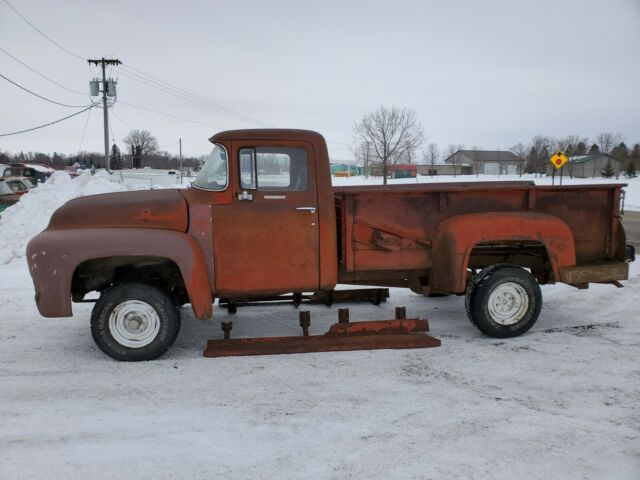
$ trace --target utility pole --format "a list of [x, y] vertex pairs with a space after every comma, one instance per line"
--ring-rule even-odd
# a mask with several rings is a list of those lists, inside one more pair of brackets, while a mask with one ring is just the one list
[[[106, 65], [118, 65], [122, 63], [117, 59], [108, 59], [104, 58], [98, 59], [88, 59], [89, 64], [101, 65], [102, 69], [102, 87], [103, 107], [104, 129], [105, 160], [105, 167], [108, 172], [110, 172], [109, 140], [108, 127], [108, 116], [107, 89], [108, 91], [106, 76]], [[114, 95], [108, 95], [111, 96], [116, 96], [114, 91]]]
[[180, 164], [179, 162], [180, 174], [180, 183], [182, 186], [183, 182], [183, 164], [182, 149], [182, 145], [181, 138], [179, 138], [179, 158]]
[[366, 148], [364, 161], [365, 171], [365, 179], [369, 178], [368, 177], [368, 170], [369, 156], [370, 142], [366, 142]]

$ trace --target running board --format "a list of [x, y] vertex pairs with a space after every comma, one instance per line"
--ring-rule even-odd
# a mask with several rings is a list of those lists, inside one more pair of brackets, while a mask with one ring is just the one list
[[389, 297], [389, 288], [361, 288], [359, 289], [331, 290], [323, 290], [317, 291], [310, 295], [298, 292], [287, 295], [258, 295], [247, 297], [220, 297], [218, 306], [227, 308], [230, 314], [236, 313], [238, 306], [243, 306], [258, 305], [265, 302], [284, 303], [292, 302], [296, 309], [302, 302], [309, 303], [322, 303], [329, 307], [334, 303], [342, 302], [365, 301], [369, 301], [375, 305], [385, 302]]
[[291, 336], [279, 337], [246, 338], [230, 339], [232, 322], [221, 322], [225, 338], [221, 340], [209, 339], [203, 353], [204, 357], [216, 357], [262, 355], [340, 351], [368, 350], [375, 349], [405, 349], [439, 347], [442, 341], [426, 334], [429, 330], [428, 320], [424, 319], [406, 319], [406, 309], [400, 306], [396, 311], [396, 319], [353, 322], [349, 322], [349, 309], [339, 309], [339, 323], [334, 324], [324, 335], [309, 335], [310, 311], [300, 311], [300, 323], [304, 336], [296, 337]]

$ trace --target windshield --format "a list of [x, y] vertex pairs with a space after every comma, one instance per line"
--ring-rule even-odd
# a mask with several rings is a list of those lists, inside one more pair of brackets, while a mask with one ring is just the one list
[[197, 188], [215, 191], [219, 191], [223, 190], [227, 187], [228, 179], [228, 158], [226, 150], [222, 145], [216, 144], [193, 184]]

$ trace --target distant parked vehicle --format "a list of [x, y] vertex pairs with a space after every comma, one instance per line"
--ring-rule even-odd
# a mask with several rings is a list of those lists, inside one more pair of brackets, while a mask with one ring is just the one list
[[3, 178], [12, 176], [13, 174], [12, 170], [10, 166], [5, 164], [0, 164], [0, 178]]
[[[27, 169], [31, 169], [33, 172], [33, 177], [29, 177], [28, 175], [22, 175], [30, 179], [32, 184], [36, 185], [38, 183], [44, 183], [56, 170], [46, 165], [40, 164], [33, 164], [29, 163], [24, 165]], [[13, 175], [17, 175], [15, 171]]]
[[29, 179], [22, 177], [6, 177], [4, 178], [0, 178], [0, 212], [19, 201], [20, 197], [28, 192], [33, 186]]
[[45, 182], [55, 171], [55, 170], [45, 165], [39, 164], [31, 164], [15, 163], [8, 166], [10, 170], [10, 173], [4, 176], [25, 177], [34, 185]]

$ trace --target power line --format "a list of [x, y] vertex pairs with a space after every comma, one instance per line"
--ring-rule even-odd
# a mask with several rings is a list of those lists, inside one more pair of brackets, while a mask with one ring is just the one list
[[87, 128], [92, 111], [92, 109], [90, 109], [86, 119], [82, 134], [78, 152], [79, 153], [81, 152], [85, 137]]
[[[144, 83], [145, 78], [149, 82], [153, 82], [153, 85], [146, 84], [169, 94], [190, 102], [219, 112], [236, 118], [249, 123], [259, 124], [264, 126], [271, 127], [268, 123], [241, 113], [180, 88], [133, 67], [125, 67], [125, 71], [121, 70], [122, 75], [128, 76], [134, 80]], [[42, 36], [54, 45], [68, 54], [84, 61], [84, 57], [67, 49], [50, 37], [37, 27], [10, 3], [8, 0], [3, 1], [24, 21]], [[56, 85], [76, 93], [83, 93], [66, 88], [54, 81]], [[34, 72], [51, 81], [53, 81], [29, 67]], [[128, 75], [137, 75], [137, 78]]]
[[1, 51], [8, 56], [25, 67], [38, 75], [43, 78], [59, 87], [71, 92], [85, 96], [87, 95], [87, 93], [78, 91], [67, 87], [44, 75], [17, 58], [5, 50], [0, 46], [0, 51]]
[[181, 141], [177, 141], [171, 144], [166, 145], [162, 145], [157, 148], [162, 149], [174, 146], [179, 144], [180, 142]]
[[115, 143], [115, 137], [113, 129], [112, 122], [109, 122], [109, 126], [111, 135], [111, 142]]
[[150, 112], [169, 117], [174, 118], [188, 122], [218, 129], [223, 130], [226, 128], [220, 126], [206, 123], [174, 115], [133, 104], [129, 103], [119, 100], [120, 104]]
[[156, 89], [162, 92], [196, 105], [206, 109], [212, 110], [225, 115], [230, 116], [247, 123], [259, 124], [263, 126], [269, 126], [266, 123], [235, 111], [188, 92], [182, 94], [183, 90], [176, 87], [163, 85], [165, 82], [148, 79], [138, 74], [131, 71], [123, 70], [127, 67], [122, 67], [118, 70], [121, 74], [135, 81]]
[[77, 58], [84, 60], [82, 56], [76, 54], [70, 51], [55, 41], [39, 29], [32, 23], [13, 6], [8, 0], [4, 0], [5, 3], [23, 20], [28, 24], [41, 35], [53, 44], [68, 54]]
[[196, 100], [207, 104], [223, 113], [230, 114], [255, 123], [261, 124], [266, 126], [270, 126], [268, 123], [242, 113], [220, 104], [214, 102], [206, 98], [193, 93], [151, 75], [131, 66], [123, 65], [120, 69], [128, 70], [130, 74], [134, 74], [144, 79], [146, 77], [147, 80], [174, 91], [192, 98]]
[[82, 108], [88, 105], [69, 105], [54, 101], [38, 94], [24, 87], [13, 81], [4, 75], [0, 74], [0, 78], [1, 77], [12, 84], [21, 89], [39, 98], [51, 103], [62, 106], [72, 108]]
[[119, 72], [125, 76], [133, 80], [151, 87], [168, 94], [189, 102], [225, 115], [230, 116], [245, 122], [270, 127], [268, 123], [244, 114], [222, 105], [218, 104], [207, 99], [152, 76], [132, 67], [124, 65], [118, 68]]
[[[249, 123], [259, 124], [268, 127], [272, 127], [268, 123], [241, 113], [223, 105], [216, 103], [178, 87], [133, 67], [124, 67], [126, 70], [120, 72], [127, 76], [127, 70], [130, 75], [137, 75], [138, 78], [128, 77], [138, 81], [144, 83], [145, 78], [148, 82], [152, 82], [156, 85], [149, 85], [166, 93], [176, 96], [190, 102], [219, 112], [236, 118]], [[54, 40], [37, 27], [19, 11], [7, 0], [3, 0], [18, 16], [42, 36], [54, 45], [66, 53], [78, 59], [85, 60], [83, 56], [69, 50]], [[3, 52], [39, 75], [60, 87], [78, 94], [86, 95], [85, 93], [70, 89], [41, 74], [11, 55], [2, 49]]]
[[115, 111], [114, 108], [111, 108], [110, 112], [114, 114], [114, 115], [124, 126], [130, 130], [133, 130], [133, 128], [128, 125]]
[[73, 117], [82, 113], [94, 107], [93, 104], [84, 109], [62, 118], [48, 123], [43, 125], [19, 131], [1, 134], [0, 133], [0, 137], [2, 137], [19, 134], [28, 132], [46, 127], [63, 121]]

